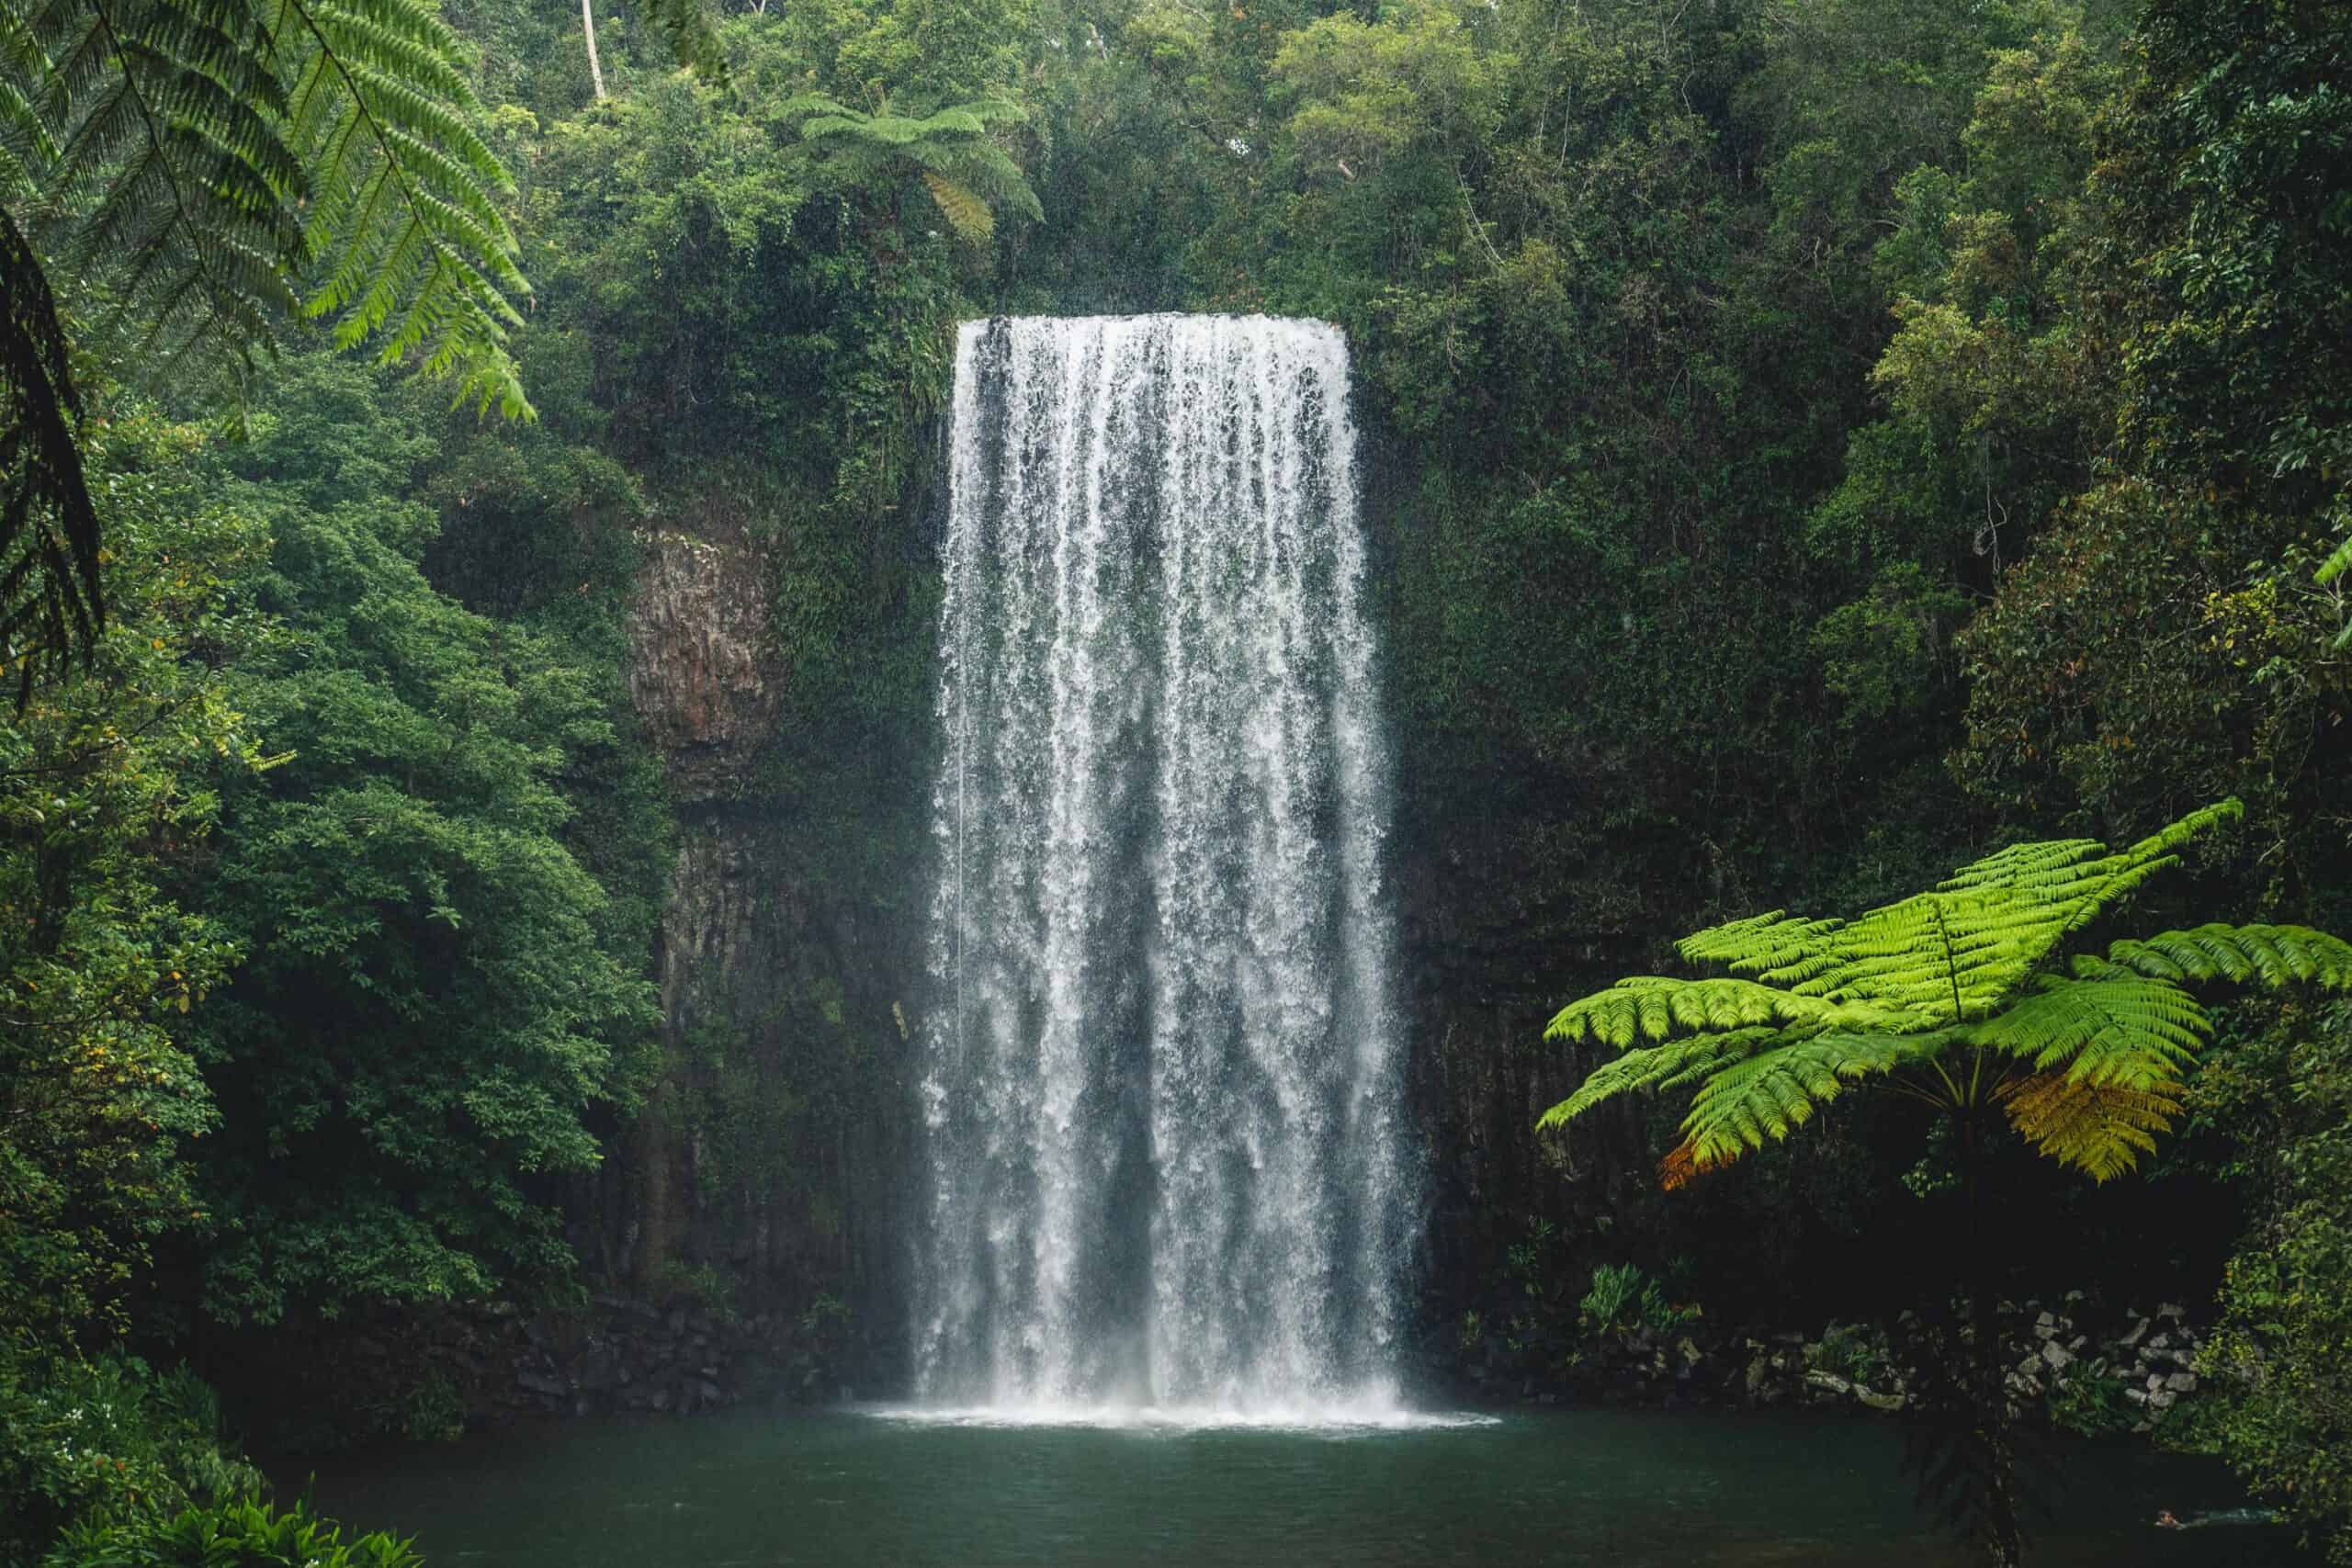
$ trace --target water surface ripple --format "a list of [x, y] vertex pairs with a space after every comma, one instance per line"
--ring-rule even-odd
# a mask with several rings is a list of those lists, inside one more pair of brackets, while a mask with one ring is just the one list
[[[787, 1564], [978, 1568], [1019, 1564], [1401, 1568], [1532, 1563], [1632, 1568], [1776, 1564], [1818, 1568], [1962, 1568], [1971, 1561], [1924, 1527], [1894, 1470], [1900, 1435], [1883, 1423], [1837, 1417], [1547, 1411], [1439, 1430], [1329, 1427], [1312, 1433], [1222, 1425], [970, 1422], [885, 1412], [773, 1416], [741, 1411], [687, 1421], [616, 1418], [483, 1434], [458, 1444], [338, 1458], [319, 1467], [318, 1503], [349, 1521], [417, 1532], [430, 1562], [522, 1568], [772, 1568]], [[2244, 1501], [2218, 1466], [2127, 1448], [2074, 1451], [2059, 1517], [2036, 1535], [2034, 1568], [2251, 1568], [2291, 1561], [2278, 1532], [2236, 1527], [2165, 1533], [2147, 1525], [2160, 1506], [2187, 1515]], [[287, 1466], [279, 1479], [299, 1489], [306, 1468]]]

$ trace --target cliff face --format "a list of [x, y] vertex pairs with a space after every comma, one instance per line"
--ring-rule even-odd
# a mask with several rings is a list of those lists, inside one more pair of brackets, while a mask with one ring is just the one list
[[663, 1013], [664, 1070], [607, 1183], [605, 1252], [614, 1269], [649, 1292], [718, 1296], [736, 1308], [847, 1315], [870, 1363], [895, 1348], [904, 1248], [895, 1219], [906, 1154], [902, 1052], [921, 937], [888, 914], [895, 890], [844, 886], [810, 874], [796, 802], [765, 765], [792, 678], [773, 637], [776, 551], [746, 527], [709, 523], [653, 533], [637, 582], [629, 626], [628, 692], [664, 766], [679, 834], [656, 957]]
[[769, 560], [741, 529], [726, 529], [707, 537], [669, 527], [651, 534], [637, 583], [629, 626], [628, 689], [650, 741], [660, 750], [679, 805], [718, 799], [744, 776], [775, 719], [786, 680], [771, 648], [772, 570]]

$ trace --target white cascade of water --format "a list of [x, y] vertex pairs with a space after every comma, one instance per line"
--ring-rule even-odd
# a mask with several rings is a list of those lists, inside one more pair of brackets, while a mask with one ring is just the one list
[[940, 866], [930, 924], [934, 999], [922, 1037], [926, 1173], [913, 1346], [918, 1395], [931, 1404], [1019, 1408], [1133, 1405], [1282, 1415], [1388, 1407], [1418, 1194], [1390, 981], [1394, 941], [1381, 878], [1389, 770], [1379, 725], [1344, 338], [1325, 323], [1254, 317], [999, 318], [962, 328], [956, 369], [938, 705], [944, 746], [933, 811]]

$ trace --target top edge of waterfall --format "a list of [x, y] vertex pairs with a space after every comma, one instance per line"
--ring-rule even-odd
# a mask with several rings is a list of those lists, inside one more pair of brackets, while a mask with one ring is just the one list
[[1000, 314], [965, 319], [959, 322], [959, 336], [969, 338], [997, 323], [1022, 325], [1046, 323], [1075, 326], [1168, 324], [1216, 322], [1304, 329], [1329, 334], [1344, 343], [1346, 334], [1338, 324], [1316, 317], [1271, 315], [1261, 312], [1197, 312], [1164, 311], [1157, 312], [1071, 315], [1042, 314]]

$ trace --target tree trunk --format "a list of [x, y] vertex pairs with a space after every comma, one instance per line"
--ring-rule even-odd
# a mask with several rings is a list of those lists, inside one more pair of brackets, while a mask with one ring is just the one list
[[605, 100], [606, 94], [601, 69], [593, 14], [593, 0], [582, 0], [583, 28], [595, 98], [600, 103]]
[[2022, 1555], [2022, 1534], [2014, 1448], [2007, 1403], [2007, 1367], [1999, 1338], [1998, 1292], [1979, 1191], [1978, 1109], [1962, 1111], [1961, 1160], [1965, 1210], [1965, 1266], [1969, 1338], [1966, 1373], [1972, 1418], [1977, 1425], [1986, 1488], [1984, 1543], [1995, 1568], [2017, 1568]]

